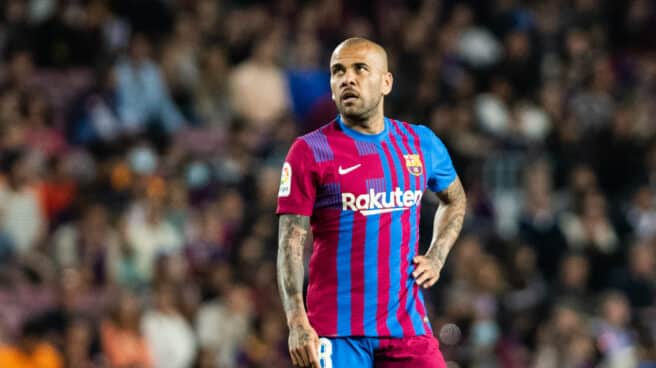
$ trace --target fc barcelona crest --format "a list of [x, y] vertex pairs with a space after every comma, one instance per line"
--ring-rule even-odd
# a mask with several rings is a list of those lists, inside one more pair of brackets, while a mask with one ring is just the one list
[[403, 155], [405, 159], [406, 167], [407, 167], [409, 172], [413, 175], [418, 176], [422, 175], [423, 171], [423, 168], [421, 159], [419, 155], [417, 154], [406, 154], [408, 155]]

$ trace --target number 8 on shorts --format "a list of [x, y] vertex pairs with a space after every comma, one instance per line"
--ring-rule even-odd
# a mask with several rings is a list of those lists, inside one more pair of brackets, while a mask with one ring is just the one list
[[333, 368], [332, 359], [332, 343], [329, 339], [325, 338], [319, 338], [319, 348], [318, 355], [321, 368]]

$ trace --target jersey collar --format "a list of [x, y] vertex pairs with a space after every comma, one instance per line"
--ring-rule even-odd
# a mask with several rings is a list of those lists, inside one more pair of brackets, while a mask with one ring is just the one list
[[336, 119], [336, 120], [340, 127], [343, 132], [350, 137], [354, 139], [363, 141], [372, 142], [380, 142], [387, 136], [389, 129], [390, 123], [388, 118], [384, 116], [384, 129], [382, 132], [375, 134], [368, 134], [357, 131], [347, 126], [343, 121], [340, 114]]

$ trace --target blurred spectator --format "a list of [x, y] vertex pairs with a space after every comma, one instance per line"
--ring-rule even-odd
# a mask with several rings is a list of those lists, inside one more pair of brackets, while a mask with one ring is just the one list
[[4, 84], [8, 87], [15, 89], [9, 92], [15, 92], [24, 93], [28, 91], [33, 80], [35, 67], [32, 54], [29, 50], [21, 49], [11, 54], [8, 60], [8, 72], [4, 77]]
[[549, 133], [551, 129], [551, 125], [547, 113], [540, 107], [534, 104], [527, 99], [516, 102], [512, 114], [512, 130], [523, 140], [529, 143], [537, 143], [542, 142]]
[[202, 298], [202, 290], [193, 277], [186, 259], [182, 253], [162, 254], [157, 260], [155, 266], [155, 273], [152, 285], [166, 285], [171, 287], [174, 292], [178, 294], [175, 305], [177, 309], [185, 319], [190, 321], [194, 319], [198, 311]]
[[103, 352], [110, 366], [123, 368], [132, 367], [147, 368], [154, 367], [154, 362], [147, 342], [140, 330], [141, 311], [138, 299], [133, 295], [127, 292], [121, 292], [113, 302], [112, 308], [108, 314], [108, 318], [101, 322], [101, 339]]
[[56, 154], [62, 154], [67, 147], [62, 133], [53, 127], [53, 119], [51, 107], [47, 105], [46, 97], [42, 94], [36, 91], [30, 91], [25, 106], [26, 110], [24, 122], [27, 130], [26, 140], [26, 144], [42, 154], [49, 157]]
[[498, 73], [506, 76], [511, 82], [514, 87], [514, 91], [521, 96], [532, 96], [536, 91], [541, 79], [540, 76], [538, 52], [535, 47], [535, 44], [531, 42], [530, 36], [528, 32], [517, 28], [507, 33], [504, 38], [505, 51], [506, 56], [499, 64], [498, 69]]
[[642, 239], [651, 239], [656, 237], [656, 196], [648, 186], [642, 186], [634, 193], [631, 205], [628, 210], [627, 218], [637, 236]]
[[648, 308], [653, 306], [656, 296], [656, 286], [654, 282], [656, 279], [656, 260], [654, 252], [654, 246], [650, 243], [637, 243], [629, 249], [628, 263], [627, 267], [620, 268], [616, 269], [611, 280], [611, 284], [623, 292], [632, 306], [638, 311]]
[[162, 71], [171, 95], [177, 106], [180, 106], [186, 117], [187, 121], [194, 121], [196, 116], [192, 116], [193, 102], [193, 93], [197, 86], [201, 75], [199, 68], [199, 35], [194, 23], [194, 19], [191, 14], [180, 14], [175, 21], [172, 37], [163, 52], [162, 61]]
[[[577, 185], [578, 181], [576, 172], [579, 170], [580, 166], [590, 166], [589, 162], [593, 162], [593, 157], [588, 146], [587, 148], [583, 130], [571, 114], [565, 114], [562, 120], [558, 120], [554, 121], [554, 128], [546, 140], [547, 148], [555, 167], [555, 182], [557, 187], [561, 187], [568, 183], [569, 178], [569, 185]], [[595, 189], [597, 182], [596, 172], [592, 172], [594, 177]], [[586, 187], [571, 188], [580, 191], [580, 189], [589, 189]], [[579, 192], [569, 194], [578, 196]], [[571, 202], [569, 205], [574, 206]]]
[[97, 286], [103, 286], [115, 281], [120, 255], [118, 234], [109, 222], [107, 211], [105, 207], [99, 204], [94, 204], [83, 210], [81, 218], [74, 222], [59, 227], [53, 235], [53, 255], [58, 266], [62, 268], [73, 267], [82, 270], [83, 274]]
[[575, 211], [581, 200], [588, 190], [598, 190], [598, 182], [595, 173], [591, 167], [586, 164], [580, 163], [568, 170], [570, 175], [566, 183], [567, 185], [558, 195], [558, 210], [563, 211]]
[[612, 200], [630, 195], [630, 189], [638, 185], [639, 175], [634, 175], [641, 170], [640, 158], [644, 154], [639, 137], [635, 133], [636, 116], [634, 107], [628, 105], [619, 107], [614, 113], [613, 118], [608, 127], [602, 130], [596, 138], [596, 162], [598, 169], [600, 186], [610, 195]]
[[161, 75], [159, 67], [150, 57], [151, 45], [144, 34], [136, 34], [132, 38], [128, 57], [118, 62], [116, 67], [118, 115], [126, 133], [142, 132], [153, 125], [158, 129], [168, 133], [174, 132], [182, 126], [185, 120], [172, 101], [164, 81]]
[[123, 130], [118, 111], [118, 97], [116, 87], [116, 75], [114, 70], [108, 67], [103, 67], [98, 71], [95, 85], [78, 96], [73, 108], [69, 115], [66, 131], [68, 138], [72, 143], [85, 145], [94, 143], [115, 141], [121, 134]]
[[202, 51], [200, 59], [200, 73], [196, 87], [195, 96], [196, 110], [200, 119], [210, 125], [216, 125], [225, 128], [228, 126], [232, 113], [229, 101], [227, 76], [228, 70], [226, 51], [218, 46], [214, 45]]
[[[595, 60], [591, 67], [592, 74], [583, 92], [571, 100], [571, 108], [575, 115], [578, 122], [586, 129], [599, 130], [609, 125], [615, 108], [615, 104], [611, 95], [612, 88], [615, 81], [613, 72], [609, 61], [603, 57]], [[588, 75], [584, 71], [582, 75]]]
[[515, 334], [526, 341], [530, 341], [530, 336], [534, 333], [533, 328], [539, 321], [543, 306], [547, 299], [548, 294], [547, 285], [537, 266], [536, 254], [532, 248], [528, 246], [521, 246], [514, 251], [512, 267], [508, 277], [509, 289], [503, 298], [503, 306], [512, 316], [510, 323]]
[[501, 331], [497, 321], [500, 307], [499, 297], [506, 287], [506, 284], [497, 261], [491, 256], [486, 256], [481, 259], [475, 274], [475, 283], [472, 297], [473, 311], [473, 319], [471, 329], [470, 343], [475, 352], [473, 356], [475, 366], [485, 364], [484, 361], [493, 359], [495, 347], [501, 337]]
[[641, 322], [638, 326], [637, 330], [639, 342], [637, 353], [639, 361], [638, 368], [648, 368], [653, 367], [656, 363], [656, 347], [654, 343], [653, 336], [648, 326]]
[[190, 202], [190, 197], [185, 184], [182, 180], [177, 180], [168, 182], [168, 189], [166, 195], [167, 209], [166, 218], [176, 229], [179, 234], [183, 234], [186, 238], [188, 235], [193, 209]]
[[195, 9], [194, 19], [200, 30], [201, 35], [205, 44], [210, 43], [218, 39], [218, 33], [221, 27], [220, 21], [221, 21], [223, 15], [223, 10], [220, 3], [218, 3], [212, 0], [202, 0], [195, 2]]
[[141, 322], [141, 328], [152, 355], [154, 366], [159, 367], [183, 368], [191, 366], [195, 356], [196, 342], [192, 328], [184, 318], [177, 305], [175, 289], [172, 285], [162, 283], [154, 287], [154, 308], [146, 311]]
[[481, 27], [477, 27], [474, 21], [474, 15], [472, 9], [468, 6], [464, 4], [457, 4], [452, 11], [452, 25], [457, 28], [460, 35], [457, 44], [460, 57], [473, 67], [479, 69], [488, 67], [496, 63], [501, 56], [501, 48], [494, 36], [488, 29]]
[[38, 320], [30, 320], [24, 324], [18, 341], [14, 344], [0, 347], [0, 366], [10, 368], [59, 368], [64, 367], [64, 362], [60, 353], [50, 344], [46, 340]]
[[90, 284], [87, 275], [74, 268], [65, 268], [61, 272], [55, 286], [54, 303], [40, 315], [40, 319], [43, 326], [44, 331], [55, 338], [59, 344], [63, 341], [72, 323], [79, 317], [85, 316], [98, 317], [99, 308], [103, 306], [105, 302], [101, 289], [97, 288]]
[[116, 14], [112, 8], [110, 2], [106, 0], [94, 0], [89, 2], [88, 11], [88, 21], [91, 28], [96, 28], [100, 30], [102, 34], [104, 50], [106, 54], [112, 56], [121, 51], [127, 48], [129, 40], [130, 24], [127, 23], [126, 20]]
[[239, 284], [232, 284], [222, 298], [205, 303], [200, 308], [196, 322], [196, 329], [201, 349], [208, 351], [216, 358], [216, 366], [229, 368], [236, 367], [239, 348], [248, 336], [250, 332], [250, 326], [252, 318], [251, 299], [247, 288]]
[[605, 295], [601, 301], [601, 320], [596, 322], [595, 331], [596, 342], [603, 356], [604, 364], [610, 367], [633, 367], [637, 365], [636, 346], [636, 341], [635, 332], [630, 328], [629, 323], [631, 319], [631, 314], [630, 307], [627, 300], [622, 294], [610, 292]]
[[47, 164], [46, 170], [46, 174], [38, 188], [39, 192], [42, 211], [50, 224], [52, 225], [66, 219], [72, 207], [77, 188], [76, 182], [72, 176], [72, 174], [70, 166], [72, 162], [65, 157], [58, 156], [50, 159]]
[[551, 181], [550, 168], [546, 160], [537, 160], [527, 170], [525, 175], [524, 208], [519, 220], [520, 238], [535, 248], [540, 268], [544, 275], [555, 275], [559, 261], [567, 249], [567, 244], [558, 224], [558, 218], [554, 204], [554, 199]]
[[595, 343], [586, 332], [586, 322], [580, 312], [576, 309], [565, 304], [555, 306], [550, 320], [541, 324], [540, 331], [538, 335], [538, 346], [534, 365], [539, 368], [556, 367], [571, 367], [592, 366], [596, 363], [595, 350]]
[[78, 317], [70, 322], [66, 331], [64, 341], [64, 356], [66, 363], [66, 367], [75, 368], [88, 368], [100, 366], [101, 358], [96, 350], [95, 341], [96, 337], [93, 322], [89, 319]]
[[47, 224], [40, 208], [38, 194], [34, 185], [33, 167], [34, 163], [30, 161], [29, 153], [21, 151], [10, 152], [4, 157], [7, 176], [5, 182], [0, 185], [0, 211], [2, 223], [2, 227], [9, 237], [16, 253], [23, 255], [35, 250], [45, 234]]
[[591, 261], [591, 287], [598, 291], [607, 281], [608, 273], [612, 264], [618, 260], [618, 236], [608, 216], [605, 198], [597, 191], [589, 191], [582, 197], [580, 207], [576, 214], [566, 214], [561, 220], [561, 226], [571, 249], [585, 252]]
[[240, 355], [240, 365], [247, 367], [288, 367], [290, 363], [288, 356], [285, 335], [285, 326], [284, 321], [279, 313], [270, 312], [266, 312], [254, 322], [254, 330], [252, 334], [248, 336]]
[[128, 222], [125, 226], [125, 239], [130, 249], [134, 253], [137, 270], [139, 277], [142, 282], [148, 282], [152, 279], [154, 266], [156, 258], [160, 255], [167, 252], [179, 252], [182, 246], [182, 237], [170, 223], [165, 218], [162, 200], [153, 198], [148, 200], [144, 204], [142, 209], [135, 207], [134, 211], [142, 212], [141, 214], [135, 213], [131, 219], [128, 215]]
[[57, 67], [65, 67], [87, 65], [96, 61], [102, 48], [95, 47], [101, 43], [101, 34], [99, 29], [91, 27], [82, 4], [71, 2], [54, 2], [54, 11], [35, 27], [35, 54], [37, 62], [40, 66]]
[[[290, 104], [285, 77], [282, 70], [278, 65], [278, 60], [281, 47], [279, 36], [274, 33], [260, 39], [254, 44], [251, 57], [236, 67], [230, 75], [230, 99], [232, 107], [236, 113], [245, 119], [249, 125], [261, 132], [270, 132], [276, 120], [284, 113], [290, 109]], [[258, 89], [253, 89], [252, 85], [259, 85]]]
[[10, 0], [3, 3], [2, 11], [3, 15], [3, 25], [0, 29], [0, 55], [3, 60], [6, 60], [8, 55], [18, 50], [26, 49], [33, 41], [33, 34], [30, 33], [30, 24], [29, 13], [25, 2], [18, 0]]
[[589, 311], [592, 306], [592, 300], [588, 286], [589, 282], [590, 266], [588, 258], [581, 254], [575, 253], [570, 253], [563, 257], [561, 262], [557, 280], [553, 292], [553, 300], [564, 301], [576, 306], [584, 311]]
[[215, 207], [211, 206], [200, 212], [198, 222], [198, 234], [187, 243], [184, 250], [190, 265], [193, 272], [200, 276], [207, 276], [216, 265], [221, 261], [227, 259], [228, 255], [228, 250], [225, 244], [226, 237], [225, 232], [225, 221]]
[[485, 131], [499, 136], [503, 136], [507, 134], [509, 127], [511, 117], [509, 104], [511, 100], [513, 92], [511, 83], [508, 80], [501, 77], [495, 77], [491, 83], [490, 91], [487, 93], [482, 93], [478, 95], [475, 105], [477, 118]]

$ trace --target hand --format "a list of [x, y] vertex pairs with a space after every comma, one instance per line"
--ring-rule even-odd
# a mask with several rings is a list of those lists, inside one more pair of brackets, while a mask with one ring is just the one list
[[289, 350], [293, 365], [301, 367], [305, 367], [320, 368], [320, 365], [318, 356], [319, 338], [315, 330], [310, 325], [308, 322], [304, 322], [290, 327], [289, 338]]
[[422, 287], [427, 288], [432, 286], [436, 283], [439, 278], [442, 266], [442, 264], [435, 261], [425, 256], [417, 256], [413, 258], [413, 262], [415, 265], [415, 269], [411, 275], [416, 279], [416, 283]]

